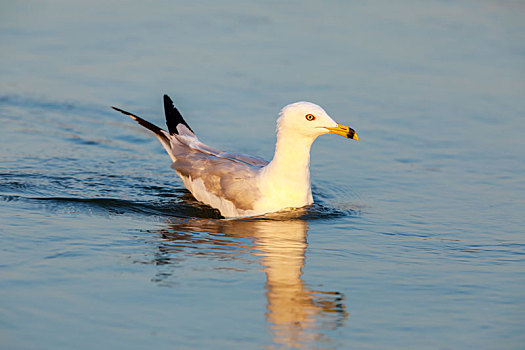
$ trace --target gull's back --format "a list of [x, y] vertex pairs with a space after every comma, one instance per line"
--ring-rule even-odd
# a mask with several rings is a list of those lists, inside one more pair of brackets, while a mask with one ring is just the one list
[[164, 103], [166, 118], [169, 134], [170, 147], [168, 152], [173, 161], [171, 166], [182, 179], [186, 187], [196, 199], [219, 210], [223, 216], [228, 217], [250, 216], [254, 214], [255, 204], [260, 197], [260, 192], [256, 182], [261, 168], [269, 163], [265, 160], [260, 158], [242, 154], [222, 152], [212, 148], [200, 142], [195, 134], [179, 112], [174, 106], [170, 98], [165, 94]]

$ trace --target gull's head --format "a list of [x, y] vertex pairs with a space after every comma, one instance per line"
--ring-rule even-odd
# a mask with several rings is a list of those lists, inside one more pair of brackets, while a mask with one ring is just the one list
[[313, 139], [321, 135], [329, 133], [337, 134], [351, 139], [358, 140], [358, 135], [353, 129], [347, 126], [337, 123], [326, 113], [324, 109], [317, 105], [309, 102], [301, 101], [285, 106], [280, 113], [280, 117], [277, 122], [277, 130], [278, 134], [282, 133], [300, 136]]

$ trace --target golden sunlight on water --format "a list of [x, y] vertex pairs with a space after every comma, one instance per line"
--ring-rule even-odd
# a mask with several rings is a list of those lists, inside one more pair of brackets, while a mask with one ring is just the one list
[[[267, 319], [271, 325], [275, 342], [293, 347], [310, 342], [323, 336], [323, 329], [316, 322], [316, 318], [334, 314], [340, 317], [339, 322], [347, 317], [341, 294], [334, 292], [320, 292], [308, 289], [302, 279], [302, 273], [305, 263], [305, 253], [307, 246], [306, 236], [308, 229], [308, 223], [300, 220], [279, 222], [266, 221], [257, 223], [257, 234], [256, 243], [261, 251], [262, 261], [266, 275], [267, 303]], [[337, 326], [337, 322], [332, 322], [333, 329]]]
[[[167, 239], [160, 248], [164, 252], [180, 252], [185, 249], [197, 249], [200, 253], [213, 255], [228, 259], [234, 256], [245, 259], [247, 253], [257, 258], [267, 276], [265, 285], [267, 302], [267, 311], [265, 315], [274, 342], [289, 347], [298, 347], [316, 340], [330, 342], [325, 331], [341, 326], [347, 316], [342, 293], [311, 290], [303, 280], [303, 270], [306, 260], [308, 222], [301, 220], [291, 220], [287, 221], [273, 220], [191, 220], [170, 224], [168, 229], [162, 231], [163, 237]], [[244, 242], [238, 238], [247, 238]]]

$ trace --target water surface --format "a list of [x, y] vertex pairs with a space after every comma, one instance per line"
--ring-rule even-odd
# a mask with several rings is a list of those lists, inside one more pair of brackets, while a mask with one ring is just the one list
[[[198, 3], [160, 2], [32, 2], [6, 2], [0, 6], [0, 300], [0, 343], [5, 349], [198, 348], [520, 349], [525, 342], [525, 241], [523, 232], [525, 205], [525, 124], [524, 5], [515, 1], [403, 2], [298, 2], [255, 4], [235, 1]], [[217, 211], [195, 201], [169, 167], [169, 159], [155, 137], [108, 107], [114, 104], [162, 125], [162, 94], [169, 93], [199, 137], [213, 147], [272, 158], [275, 122], [279, 109], [292, 101], [308, 100], [322, 105], [336, 121], [352, 126], [361, 136], [358, 144], [333, 135], [321, 137], [313, 146], [311, 166], [315, 205], [283, 215], [241, 220], [222, 220]]]

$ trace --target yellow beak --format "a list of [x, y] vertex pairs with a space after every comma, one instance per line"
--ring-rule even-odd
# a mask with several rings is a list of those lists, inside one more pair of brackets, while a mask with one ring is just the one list
[[339, 124], [338, 123], [337, 127], [326, 127], [329, 131], [331, 133], [343, 136], [344, 137], [356, 140], [356, 141], [360, 140], [356, 132], [351, 128], [345, 125]]

